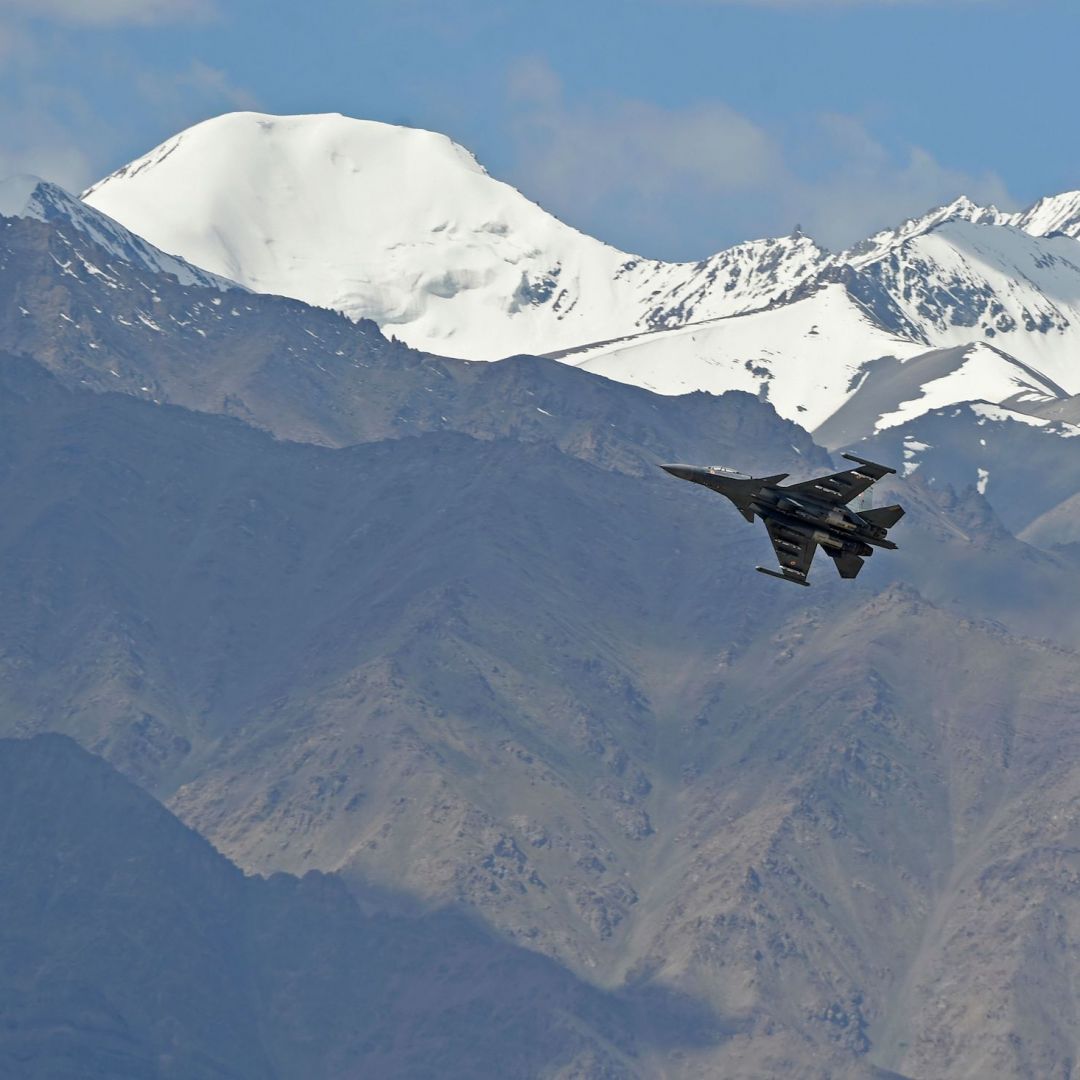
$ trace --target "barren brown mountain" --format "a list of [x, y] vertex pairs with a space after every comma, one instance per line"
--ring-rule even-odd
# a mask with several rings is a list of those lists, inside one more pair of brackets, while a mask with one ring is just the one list
[[[463, 1074], [607, 1077], [1071, 1076], [1077, 1060], [1078, 791], [1080, 584], [1069, 555], [1022, 544], [987, 497], [916, 474], [884, 492], [907, 506], [897, 553], [879, 552], [856, 582], [840, 582], [824, 558], [804, 591], [753, 575], [768, 542], [711, 493], [672, 482], [654, 464], [682, 459], [809, 476], [830, 466], [807, 435], [746, 394], [663, 398], [533, 357], [480, 366], [415, 354], [364, 326], [292, 301], [188, 285], [124, 264], [55, 224], [18, 220], [0, 231], [0, 673], [0, 716], [5, 734], [66, 733], [140, 784], [246, 872], [332, 873], [334, 918], [300, 934], [318, 957], [357, 957], [348, 970], [308, 972], [305, 952], [258, 978], [290, 989], [296, 1010], [245, 1005], [243, 1052], [223, 1075], [296, 1075], [297, 1060], [324, 1076], [431, 1076], [441, 1053]], [[311, 880], [246, 881], [159, 809], [157, 827], [200, 852], [154, 870], [261, 896], [314, 889]], [[141, 966], [90, 967], [69, 984], [73, 1011], [103, 994], [130, 1031], [147, 1022], [131, 1003], [156, 984]], [[290, 1058], [271, 1028], [289, 1018], [297, 1045], [330, 1039], [390, 984], [400, 1004], [329, 1058]], [[40, 776], [19, 798], [49, 814], [51, 768], [71, 770], [73, 791], [106, 768], [46, 740]], [[167, 962], [234, 901], [222, 894], [184, 926], [144, 939]], [[424, 994], [429, 978], [456, 1002], [476, 970], [442, 955], [483, 954], [481, 991], [450, 1023]], [[409, 955], [365, 971], [378, 923]], [[127, 857], [114, 816], [98, 830], [99, 862]], [[57, 932], [27, 900], [24, 936]], [[151, 903], [156, 878], [131, 885], [132, 911]], [[209, 978], [202, 968], [177, 975], [180, 1000]], [[429, 1031], [423, 1060], [388, 1052]], [[269, 954], [299, 930], [274, 915]], [[154, 803], [123, 786], [139, 822]], [[221, 960], [249, 980], [248, 958]], [[471, 1058], [452, 1039], [476, 1032]], [[76, 1024], [72, 1054], [91, 1037]], [[58, 871], [39, 865], [44, 890]]]

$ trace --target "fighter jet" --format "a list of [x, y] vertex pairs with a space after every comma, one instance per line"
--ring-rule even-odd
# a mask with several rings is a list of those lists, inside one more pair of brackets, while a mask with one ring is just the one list
[[764, 521], [780, 565], [780, 572], [760, 566], [755, 568], [762, 573], [808, 587], [807, 576], [818, 544], [832, 558], [841, 578], [855, 578], [863, 567], [863, 558], [872, 555], [875, 547], [895, 550], [898, 545], [887, 539], [887, 531], [906, 513], [899, 505], [855, 511], [847, 505], [870, 488], [876, 481], [896, 471], [848, 453], [841, 456], [857, 464], [856, 468], [784, 487], [779, 484], [789, 476], [785, 473], [757, 479], [720, 467], [668, 464], [660, 467], [675, 477], [703, 485], [727, 497], [749, 523], [757, 516]]

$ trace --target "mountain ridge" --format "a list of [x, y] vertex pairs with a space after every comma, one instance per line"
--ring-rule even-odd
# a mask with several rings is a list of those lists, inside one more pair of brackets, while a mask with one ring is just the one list
[[[667, 395], [695, 390], [758, 389], [752, 370], [806, 366], [804, 334], [789, 335], [786, 310], [834, 283], [846, 290], [854, 309], [833, 327], [849, 359], [815, 358], [821, 379], [770, 374], [768, 395], [786, 417], [815, 428], [844, 405], [853, 370], [889, 355], [901, 361], [931, 350], [985, 342], [1016, 361], [1014, 397], [1034, 374], [1050, 397], [1080, 391], [1075, 362], [1080, 274], [1080, 195], [1062, 192], [1015, 214], [979, 206], [964, 196], [833, 255], [796, 230], [790, 237], [748, 241], [694, 263], [662, 263], [619, 251], [559, 222], [514, 189], [488, 175], [470, 154], [442, 135], [328, 114], [292, 118], [238, 112], [205, 121], [89, 188], [84, 198], [157, 244], [261, 290], [276, 291], [374, 321], [412, 345], [464, 358], [491, 360], [522, 352], [543, 353]], [[977, 363], [966, 374], [968, 399], [1001, 399], [980, 386]], [[745, 340], [756, 335], [772, 341], [775, 365]], [[707, 333], [708, 347], [688, 341], [696, 327]], [[874, 328], [859, 325], [857, 310], [869, 316]], [[820, 404], [804, 400], [812, 382]], [[815, 414], [801, 417], [795, 402]], [[638, 344], [649, 354], [629, 356]]]

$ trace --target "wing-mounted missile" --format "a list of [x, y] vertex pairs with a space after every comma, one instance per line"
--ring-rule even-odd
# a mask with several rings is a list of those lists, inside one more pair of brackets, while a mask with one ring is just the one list
[[771, 569], [756, 565], [755, 569], [759, 572], [766, 575], [783, 580], [789, 581], [809, 588], [809, 583], [804, 576], [795, 571], [775, 571]]

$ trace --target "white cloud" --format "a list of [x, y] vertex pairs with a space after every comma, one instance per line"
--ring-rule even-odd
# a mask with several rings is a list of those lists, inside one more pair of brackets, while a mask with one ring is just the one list
[[522, 188], [555, 212], [581, 225], [584, 218], [597, 214], [605, 225], [622, 218], [648, 224], [636, 232], [647, 239], [662, 236], [673, 216], [668, 200], [682, 195], [698, 200], [748, 193], [767, 181], [782, 165], [775, 146], [762, 129], [721, 102], [709, 102], [683, 109], [670, 109], [641, 100], [612, 99], [590, 106], [565, 105], [557, 76], [542, 62], [533, 60], [519, 66], [511, 78], [511, 95], [516, 104], [517, 180]]
[[1011, 0], [662, 0], [669, 4], [689, 4], [699, 6], [732, 6], [797, 9], [865, 7], [869, 6], [884, 7], [902, 7], [959, 6], [968, 5], [1003, 6]]
[[248, 110], [257, 108], [258, 102], [254, 94], [232, 82], [226, 72], [208, 65], [198, 59], [191, 61], [187, 68], [175, 73], [142, 71], [136, 78], [136, 86], [143, 98], [158, 108], [166, 110], [169, 126], [181, 127], [188, 126], [197, 119], [226, 110]]
[[71, 128], [52, 112], [52, 88], [41, 85], [31, 88], [31, 97], [35, 91], [41, 93], [42, 104], [28, 100], [0, 105], [0, 128], [5, 132], [0, 147], [0, 178], [22, 173], [28, 173], [47, 179], [73, 192], [79, 191], [93, 175], [92, 161], [73, 135]]
[[759, 128], [721, 103], [708, 103], [681, 110], [667, 109], [648, 102], [629, 100], [598, 108], [573, 112], [544, 112], [533, 114], [528, 121], [525, 166], [548, 190], [562, 196], [574, 195], [579, 205], [590, 206], [629, 186], [644, 197], [660, 196], [685, 183], [716, 193], [747, 190], [762, 182], [779, 164], [769, 139]]
[[8, 149], [0, 149], [0, 178], [26, 174], [46, 179], [75, 194], [86, 187], [88, 178], [94, 176], [89, 160], [83, 152], [74, 146], [38, 140]]
[[891, 153], [858, 120], [845, 116], [821, 116], [797, 146], [720, 102], [703, 102], [676, 109], [615, 97], [583, 105], [567, 103], [558, 76], [540, 59], [519, 63], [509, 79], [515, 118], [517, 160], [512, 179], [523, 191], [569, 222], [625, 249], [663, 258], [700, 258], [735, 240], [788, 233], [797, 222], [824, 245], [839, 248], [965, 193], [978, 201], [1011, 202], [1002, 182], [992, 173], [975, 176], [939, 163], [929, 151], [913, 145]]
[[215, 12], [214, 0], [0, 0], [0, 14], [9, 13], [43, 20], [84, 25], [99, 26], [126, 24], [146, 25], [206, 18]]
[[783, 193], [790, 213], [800, 213], [809, 233], [832, 247], [846, 246], [874, 232], [966, 194], [976, 202], [1010, 208], [1013, 202], [1001, 179], [991, 171], [976, 175], [941, 164], [929, 151], [917, 146], [907, 146], [899, 156], [890, 154], [856, 118], [829, 114], [818, 119], [819, 156], [830, 165], [818, 180], [795, 182]]
[[[96, 112], [93, 100], [65, 75], [66, 47], [48, 29], [15, 19], [7, 25], [0, 21], [0, 73], [6, 78], [0, 94], [0, 179], [16, 173], [33, 173], [76, 193], [147, 146], [131, 145], [132, 116], [148, 116], [164, 135], [225, 110], [252, 108], [256, 103], [251, 94], [231, 82], [225, 72], [194, 59], [178, 72], [147, 71], [135, 63], [126, 63], [112, 74], [122, 76], [130, 92], [123, 118]], [[13, 8], [10, 0], [0, 0], [0, 10]], [[116, 14], [124, 5], [116, 1], [110, 8]], [[173, 12], [186, 5], [173, 4]]]

